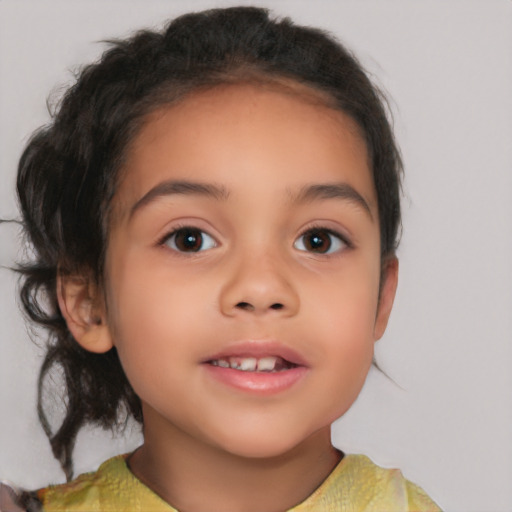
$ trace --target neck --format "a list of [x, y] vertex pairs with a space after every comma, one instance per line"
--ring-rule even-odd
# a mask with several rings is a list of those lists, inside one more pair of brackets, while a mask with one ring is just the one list
[[151, 423], [145, 422], [145, 443], [129, 458], [129, 466], [135, 476], [171, 505], [182, 512], [203, 512], [209, 510], [260, 512], [264, 510], [270, 512], [282, 512], [305, 500], [326, 478], [339, 461], [342, 455], [331, 445], [329, 428], [319, 431], [288, 452], [269, 458], [248, 458], [229, 453], [207, 443], [202, 442], [176, 428], [167, 429], [166, 436], [158, 435]]

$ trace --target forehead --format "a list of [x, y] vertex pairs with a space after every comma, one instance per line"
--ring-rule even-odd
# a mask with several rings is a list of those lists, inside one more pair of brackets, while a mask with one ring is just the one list
[[160, 181], [175, 179], [221, 182], [224, 187], [263, 186], [269, 194], [275, 191], [284, 193], [318, 181], [346, 181], [360, 191], [371, 206], [376, 203], [373, 182], [368, 164], [367, 150], [358, 126], [349, 116], [331, 107], [329, 98], [324, 94], [304, 86], [285, 83], [224, 85], [191, 94], [176, 104], [161, 107], [147, 116], [140, 130], [128, 148], [116, 197], [114, 202], [119, 213], [125, 213], [134, 202]]

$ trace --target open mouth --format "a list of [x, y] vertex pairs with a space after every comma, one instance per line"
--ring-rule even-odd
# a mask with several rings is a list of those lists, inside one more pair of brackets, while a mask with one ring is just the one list
[[306, 377], [310, 370], [309, 364], [294, 350], [280, 343], [272, 342], [249, 342], [238, 343], [206, 358], [201, 362], [207, 374], [214, 381], [233, 389], [256, 396], [274, 396], [293, 388]]
[[272, 373], [284, 371], [299, 366], [278, 356], [252, 357], [244, 357], [234, 356], [232, 357], [224, 357], [207, 361], [207, 364], [224, 368], [228, 368], [245, 372], [257, 372]]

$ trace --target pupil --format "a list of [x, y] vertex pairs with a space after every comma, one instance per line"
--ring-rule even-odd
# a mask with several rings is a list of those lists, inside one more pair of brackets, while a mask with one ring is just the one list
[[176, 239], [175, 241], [176, 245], [180, 250], [185, 251], [193, 252], [197, 251], [201, 248], [202, 242], [202, 238], [201, 234], [198, 230], [184, 229], [179, 231], [176, 235]]
[[331, 243], [330, 238], [328, 234], [324, 232], [313, 232], [315, 233], [310, 233], [306, 240], [306, 245], [309, 250], [315, 252], [323, 253], [328, 251], [330, 247]]

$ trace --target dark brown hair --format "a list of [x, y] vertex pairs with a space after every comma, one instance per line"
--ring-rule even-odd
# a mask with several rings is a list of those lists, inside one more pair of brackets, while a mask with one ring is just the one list
[[[127, 147], [150, 112], [165, 104], [177, 101], [193, 91], [222, 84], [263, 80], [293, 82], [317, 91], [330, 99], [330, 106], [343, 111], [356, 122], [366, 143], [378, 202], [382, 259], [395, 253], [400, 222], [400, 190], [401, 162], [381, 95], [352, 54], [330, 36], [319, 30], [295, 25], [289, 19], [273, 20], [264, 8], [238, 7], [183, 15], [169, 23], [162, 32], [141, 31], [126, 40], [114, 41], [98, 62], [83, 68], [75, 84], [66, 92], [50, 123], [32, 136], [20, 160], [17, 185], [23, 225], [34, 258], [21, 266], [21, 301], [28, 318], [48, 331], [48, 345], [39, 380], [39, 415], [56, 457], [60, 462], [69, 480], [72, 475], [72, 450], [79, 429], [87, 422], [109, 428], [121, 424], [129, 415], [142, 422], [141, 404], [125, 376], [115, 348], [104, 354], [89, 353], [75, 342], [59, 309], [56, 293], [57, 273], [89, 275], [101, 285], [111, 204]], [[63, 422], [53, 431], [45, 410], [45, 379], [54, 368], [63, 374], [65, 407]]]

